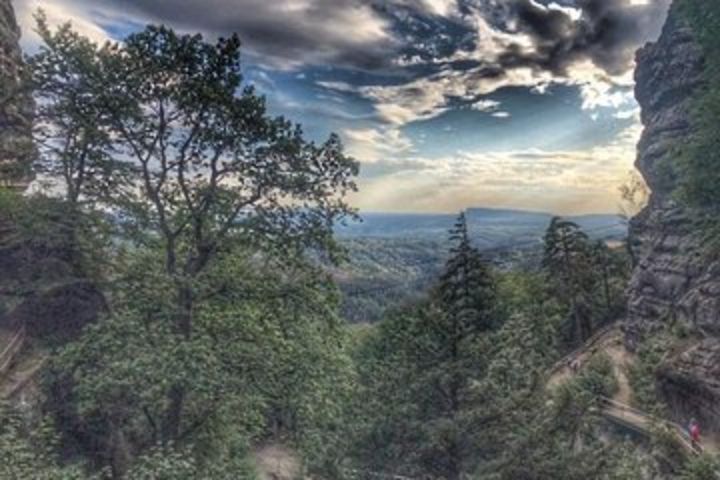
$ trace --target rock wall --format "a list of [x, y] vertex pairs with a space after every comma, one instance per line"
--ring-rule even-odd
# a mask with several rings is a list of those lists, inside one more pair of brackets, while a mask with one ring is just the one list
[[690, 215], [673, 200], [671, 193], [675, 186], [672, 171], [674, 148], [691, 134], [690, 110], [693, 97], [702, 84], [704, 62], [702, 50], [695, 40], [692, 31], [673, 7], [659, 41], [646, 46], [637, 54], [636, 95], [642, 109], [642, 119], [645, 129], [638, 147], [637, 167], [645, 178], [653, 193], [648, 207], [630, 223], [631, 245], [638, 263], [629, 288], [629, 311], [625, 328], [630, 343], [669, 320], [681, 317], [691, 323], [720, 333], [720, 304], [714, 304], [713, 294], [703, 295], [708, 289], [713, 290], [713, 285], [707, 285], [706, 274], [711, 273], [701, 257], [699, 238], [695, 237]]
[[0, 0], [0, 186], [24, 189], [31, 179], [31, 164], [33, 153], [30, 130], [32, 118], [33, 106], [28, 92], [23, 90], [20, 81], [22, 65], [22, 57], [19, 45], [20, 32], [10, 0]]
[[638, 262], [629, 287], [628, 315], [624, 328], [628, 345], [633, 348], [644, 336], [672, 322], [688, 327], [689, 336], [684, 348], [677, 352], [669, 353], [658, 373], [658, 388], [680, 422], [694, 416], [720, 430], [720, 262], [709, 261], [702, 247], [702, 239], [692, 220], [697, 213], [690, 212], [674, 201], [672, 192], [676, 185], [673, 170], [675, 147], [692, 134], [691, 107], [694, 98], [704, 86], [704, 63], [703, 52], [687, 22], [682, 17], [677, 8], [673, 7], [660, 39], [656, 43], [648, 45], [637, 54], [636, 96], [642, 108], [642, 119], [645, 129], [638, 147], [638, 158], [636, 164], [653, 192], [648, 207], [631, 222], [630, 235], [634, 255]]
[[[94, 321], [105, 307], [104, 296], [80, 270], [74, 266], [71, 235], [64, 226], [62, 219], [65, 213], [60, 203], [47, 200], [39, 204], [48, 223], [43, 231], [44, 235], [30, 236], [0, 212], [0, 329], [13, 330], [23, 324], [31, 337], [51, 338], [55, 341], [65, 341], [76, 337], [84, 325]], [[0, 90], [0, 189], [9, 187], [15, 190], [24, 190], [32, 178], [31, 161], [34, 157], [31, 136], [33, 106], [30, 92], [23, 89], [21, 83], [22, 57], [19, 45], [20, 32], [9, 0], [0, 0]], [[33, 208], [31, 202], [24, 208]]]

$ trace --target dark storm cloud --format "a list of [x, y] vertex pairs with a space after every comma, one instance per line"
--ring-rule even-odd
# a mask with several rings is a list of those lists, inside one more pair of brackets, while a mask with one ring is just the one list
[[634, 5], [628, 0], [578, 0], [573, 3], [566, 3], [567, 7], [579, 9], [581, 18], [575, 19], [569, 10], [555, 7], [532, 0], [513, 0], [511, 4], [510, 19], [516, 19], [515, 31], [530, 35], [535, 46], [534, 52], [524, 52], [517, 46], [511, 46], [501, 58], [503, 66], [532, 66], [562, 74], [567, 67], [578, 60], [588, 59], [611, 75], [622, 74], [630, 68], [635, 51], [639, 45], [658, 34], [670, 0], [657, 0], [646, 5]]
[[[561, 74], [570, 64], [587, 58], [612, 75], [626, 71], [631, 64], [634, 50], [658, 30], [669, 0], [656, 0], [648, 5], [632, 5], [630, 0], [165, 0], [126, 0], [121, 7], [113, 0], [55, 0], [91, 13], [96, 18], [100, 15], [123, 22], [161, 22], [190, 31], [202, 31], [211, 35], [226, 35], [232, 32], [239, 33], [254, 62], [268, 66], [299, 67], [310, 65], [357, 69], [379, 73], [401, 73], [411, 80], [440, 69], [493, 72], [524, 67]], [[505, 33], [527, 35], [533, 44], [531, 49], [509, 41], [495, 58], [473, 58], [474, 62], [457, 60], [459, 54], [469, 55], [482, 49], [484, 39], [477, 29], [477, 16], [482, 16], [492, 28]], [[581, 12], [578, 19], [571, 9]]]
[[247, 49], [263, 63], [278, 66], [288, 66], [308, 64], [330, 64], [368, 69], [376, 69], [387, 66], [398, 46], [393, 38], [383, 17], [367, 2], [358, 0], [126, 0], [121, 10], [113, 0], [97, 0], [91, 3], [86, 0], [89, 9], [97, 11], [102, 8], [111, 11], [117, 16], [130, 16], [150, 22], [161, 22], [192, 31], [198, 30], [214, 35], [225, 35], [235, 32], [239, 33]]
[[483, 58], [483, 72], [490, 72], [490, 77], [495, 77], [511, 68], [528, 67], [565, 76], [567, 68], [578, 61], [589, 60], [612, 76], [627, 72], [633, 65], [634, 53], [643, 43], [658, 36], [671, 0], [651, 0], [646, 4], [634, 4], [629, 0], [458, 0], [455, 14], [446, 18], [413, 16], [386, 6], [384, 12], [394, 15], [394, 30], [405, 40], [401, 52], [404, 56], [420, 58], [424, 61], [434, 61], [438, 68], [453, 70], [478, 70], [477, 64], [464, 69], [462, 64], [442, 61], [458, 52], [471, 52], [482, 47], [487, 38], [481, 38], [476, 29], [477, 16], [484, 18], [490, 27], [507, 34], [521, 34], [530, 38], [532, 48], [528, 49], [526, 44], [508, 42], [495, 58]]

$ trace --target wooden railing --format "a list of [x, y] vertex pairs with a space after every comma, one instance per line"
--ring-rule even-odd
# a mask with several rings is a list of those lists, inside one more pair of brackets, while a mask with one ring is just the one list
[[26, 338], [26, 329], [24, 325], [16, 330], [7, 346], [0, 354], [0, 375], [5, 374], [11, 366], [16, 356], [23, 346]]
[[549, 371], [549, 376], [552, 376], [564, 368], [568, 367], [571, 362], [592, 348], [609, 333], [617, 327], [617, 323], [612, 323], [599, 330], [588, 339], [583, 346], [579, 347], [563, 357], [552, 366]]
[[[693, 445], [685, 428], [675, 422], [657, 417], [610, 398], [602, 396], [598, 398], [607, 406], [603, 412], [606, 416], [618, 418], [632, 428], [641, 433], [649, 436], [651, 433], [650, 426], [655, 425], [659, 425], [667, 427], [672, 433], [681, 446], [693, 455], [701, 455], [704, 450], [702, 445]], [[645, 424], [641, 424], [634, 420], [637, 418], [641, 418]], [[626, 412], [630, 414], [628, 417], [622, 414]], [[620, 417], [614, 414], [619, 411]]]
[[346, 475], [347, 475], [354, 479], [361, 480], [375, 479], [380, 480], [419, 480], [413, 478], [400, 475], [391, 474], [379, 472], [357, 470], [353, 469], [345, 469], [344, 471]]

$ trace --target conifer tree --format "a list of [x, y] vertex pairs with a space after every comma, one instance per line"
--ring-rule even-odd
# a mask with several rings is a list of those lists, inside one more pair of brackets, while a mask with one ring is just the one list
[[482, 368], [477, 353], [479, 336], [491, 330], [496, 324], [496, 288], [489, 266], [480, 253], [471, 243], [465, 214], [461, 213], [454, 227], [450, 232], [450, 240], [454, 245], [450, 251], [450, 256], [437, 288], [438, 301], [442, 315], [441, 336], [446, 337], [438, 346], [443, 352], [443, 363], [439, 366], [444, 372], [441, 388], [444, 400], [440, 406], [440, 414], [450, 420], [454, 428], [449, 430], [438, 457], [443, 460], [437, 462], [438, 473], [450, 480], [461, 478], [468, 453], [472, 430], [462, 425], [463, 418], [467, 419], [469, 393], [468, 388], [471, 380]]
[[367, 354], [373, 368], [364, 394], [370, 399], [388, 398], [384, 406], [365, 413], [369, 418], [367, 429], [360, 440], [357, 455], [362, 459], [363, 467], [410, 476], [429, 475], [433, 478], [456, 480], [472, 472], [481, 460], [477, 452], [488, 445], [487, 426], [494, 416], [493, 410], [486, 405], [487, 398], [475, 388], [487, 369], [491, 331], [499, 323], [495, 282], [489, 265], [471, 243], [465, 216], [461, 215], [450, 233], [452, 244], [449, 259], [437, 286], [426, 300], [419, 304], [392, 313], [380, 324], [377, 336], [370, 344]]
[[450, 240], [455, 244], [450, 251], [451, 256], [446, 265], [445, 271], [441, 277], [438, 292], [441, 303], [450, 323], [451, 330], [460, 338], [465, 335], [478, 333], [492, 328], [494, 320], [493, 315], [493, 309], [495, 290], [489, 267], [478, 250], [472, 246], [469, 236], [467, 221], [464, 213], [462, 213], [450, 233]]
[[590, 265], [590, 249], [588, 237], [577, 224], [555, 216], [551, 221], [545, 236], [545, 247], [543, 265], [549, 277], [549, 281], [562, 301], [568, 305], [578, 342], [581, 343], [592, 335], [592, 324], [588, 310], [588, 296], [592, 289], [593, 280]]
[[592, 254], [593, 266], [599, 275], [603, 294], [603, 302], [607, 314], [610, 315], [612, 311], [612, 298], [610, 285], [611, 269], [611, 253], [609, 248], [605, 242], [600, 240], [593, 244], [592, 249]]

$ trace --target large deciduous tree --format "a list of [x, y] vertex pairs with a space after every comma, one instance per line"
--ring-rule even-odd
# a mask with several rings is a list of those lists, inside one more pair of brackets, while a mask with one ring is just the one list
[[[51, 32], [40, 15], [38, 30], [45, 43], [31, 62], [41, 110], [43, 170], [75, 212], [96, 213], [117, 231], [112, 251], [113, 270], [112, 311], [108, 319], [66, 350], [58, 365], [55, 386], [75, 410], [65, 420], [86, 425], [91, 444], [101, 444], [100, 457], [110, 462], [117, 477], [124, 475], [137, 446], [184, 444], [207, 431], [223, 414], [240, 425], [257, 420], [243, 415], [264, 410], [257, 405], [272, 404], [274, 422], [299, 424], [311, 409], [279, 396], [299, 395], [297, 385], [264, 385], [255, 378], [258, 372], [281, 371], [305, 352], [325, 360], [342, 360], [327, 341], [337, 330], [323, 325], [335, 322], [330, 287], [310, 287], [321, 274], [308, 268], [303, 256], [309, 251], [334, 258], [333, 226], [351, 211], [344, 197], [355, 188], [356, 162], [344, 154], [340, 139], [334, 135], [320, 144], [306, 140], [300, 126], [267, 114], [265, 99], [243, 83], [240, 65], [240, 43], [236, 35], [210, 44], [198, 35], [179, 35], [167, 28], [150, 26], [120, 42], [97, 46], [65, 26]], [[250, 271], [267, 272], [270, 264], [277, 275], [264, 277], [278, 288], [267, 288], [268, 300], [258, 298], [258, 281], [244, 282]], [[299, 281], [290, 274], [298, 265], [305, 273]], [[236, 278], [219, 275], [224, 270], [235, 272]], [[293, 295], [304, 283], [308, 288]]]
[[[109, 128], [134, 175], [117, 198], [120, 210], [128, 214], [138, 231], [153, 233], [142, 240], [159, 241], [165, 256], [165, 272], [176, 287], [174, 331], [188, 340], [192, 338], [197, 286], [196, 282], [220, 252], [239, 237], [258, 244], [268, 242], [288, 248], [329, 247], [334, 222], [349, 211], [343, 196], [355, 187], [352, 179], [358, 170], [355, 162], [344, 155], [339, 139], [334, 136], [319, 146], [304, 139], [300, 127], [280, 118], [268, 118], [264, 100], [250, 87], [242, 87], [238, 38], [221, 39], [216, 45], [205, 43], [200, 36], [179, 36], [165, 27], [151, 27], [101, 54], [105, 73], [96, 93], [107, 111]], [[186, 387], [178, 383], [170, 389], [168, 411], [163, 423], [163, 437], [169, 440], [179, 436]]]

